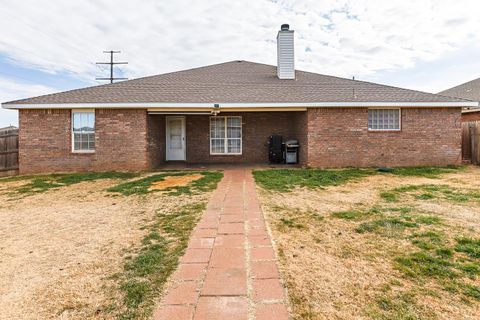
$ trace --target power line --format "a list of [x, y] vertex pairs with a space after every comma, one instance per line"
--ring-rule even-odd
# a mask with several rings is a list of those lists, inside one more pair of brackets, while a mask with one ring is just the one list
[[[22, 23], [28, 27], [41, 34], [65, 45], [77, 51], [81, 51], [90, 55], [91, 53], [86, 50], [82, 47], [78, 47], [60, 38], [52, 36], [52, 35], [43, 31], [31, 24], [13, 15], [6, 11], [0, 12], [6, 14], [10, 18], [14, 20]], [[113, 62], [113, 53], [120, 53], [120, 51], [104, 51], [104, 53], [110, 53], [110, 62], [97, 62], [97, 65], [106, 64], [110, 65], [110, 78], [96, 78], [96, 80], [109, 80], [111, 84], [115, 80], [127, 80], [128, 78], [113, 77], [113, 65], [120, 64], [128, 64], [128, 62]], [[32, 52], [19, 47], [16, 48], [30, 54], [48, 62], [53, 64], [52, 62], [41, 57]], [[68, 72], [75, 73], [71, 70], [65, 68]], [[12, 46], [9, 43], [8, 46]]]
[[96, 78], [96, 80], [109, 80], [111, 84], [115, 80], [125, 80], [129, 78], [118, 77], [114, 77], [114, 73], [113, 71], [114, 65], [123, 64], [128, 64], [128, 62], [114, 62], [114, 58], [113, 58], [115, 53], [120, 53], [120, 51], [115, 51], [111, 50], [109, 51], [102, 51], [105, 53], [109, 53], [110, 55], [110, 62], [98, 62], [95, 64], [101, 64], [99, 65], [105, 64], [106, 66], [106, 64], [110, 65], [110, 77], [108, 78]]

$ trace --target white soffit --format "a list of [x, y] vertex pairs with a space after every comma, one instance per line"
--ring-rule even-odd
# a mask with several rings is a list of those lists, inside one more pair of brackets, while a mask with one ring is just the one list
[[[480, 103], [476, 102], [464, 101], [466, 102], [346, 102], [292, 103], [224, 103], [219, 104], [219, 109], [238, 108], [292, 108], [297, 107], [308, 108], [331, 107], [398, 107], [478, 107]], [[127, 109], [172, 108], [176, 108], [187, 109], [191, 108], [208, 109], [214, 109], [214, 103], [67, 103], [63, 104], [1, 104], [4, 109], [89, 109], [93, 108], [100, 109]]]

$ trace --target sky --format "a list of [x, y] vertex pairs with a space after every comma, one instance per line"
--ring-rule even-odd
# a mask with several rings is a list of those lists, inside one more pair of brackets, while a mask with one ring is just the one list
[[[480, 2], [476, 0], [350, 0], [268, 0], [207, 0], [181, 0], [169, 1], [147, 0], [132, 1], [120, 0], [2, 0], [0, 4], [0, 102], [8, 101], [105, 83], [94, 78], [108, 76], [108, 69], [94, 62], [109, 60], [103, 50], [121, 50], [116, 60], [129, 62], [115, 69], [116, 75], [132, 78], [168, 72], [233, 60], [246, 60], [276, 65], [276, 35], [281, 24], [288, 23], [295, 32], [295, 56], [297, 69], [397, 86], [430, 92], [437, 92], [476, 78], [480, 77]], [[0, 109], [0, 127], [18, 124], [17, 111]]]

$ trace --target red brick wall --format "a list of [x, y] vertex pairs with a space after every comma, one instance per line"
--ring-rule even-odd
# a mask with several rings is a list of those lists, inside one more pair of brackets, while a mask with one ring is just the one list
[[306, 112], [301, 112], [296, 115], [294, 119], [295, 123], [294, 128], [294, 137], [299, 140], [300, 145], [299, 152], [299, 161], [300, 165], [305, 166], [307, 165], [308, 149], [308, 129], [307, 125], [308, 113]]
[[20, 110], [19, 115], [20, 130], [19, 135], [19, 165], [21, 174], [48, 172], [87, 171], [132, 170], [148, 169], [147, 148], [147, 125], [146, 110], [118, 110], [100, 109], [96, 111], [96, 153], [71, 153], [71, 110], [62, 110], [42, 109], [40, 110]]
[[308, 110], [308, 165], [314, 167], [348, 167], [399, 166], [442, 165], [459, 163], [461, 159], [461, 108], [402, 108], [402, 130], [397, 132], [374, 132], [368, 131], [368, 108], [318, 108]]
[[[300, 143], [300, 160], [302, 164], [314, 167], [347, 167], [441, 165], [458, 163], [460, 159], [460, 108], [449, 109], [433, 108], [402, 108], [402, 130], [398, 132], [368, 132], [368, 112], [367, 108], [318, 108], [303, 112], [276, 112], [222, 113], [222, 115], [241, 115], [243, 124], [243, 154], [228, 156], [209, 155], [209, 116], [186, 115], [186, 145], [187, 163], [268, 163], [267, 138], [273, 134], [281, 134], [285, 139], [298, 138]], [[71, 110], [20, 110], [19, 150], [20, 174], [60, 171], [75, 171], [140, 170], [158, 167], [165, 163], [165, 115], [147, 115], [146, 110], [112, 110], [102, 109], [96, 111], [96, 152], [92, 154], [71, 153]]]
[[476, 121], [480, 121], [480, 111], [476, 111], [478, 112], [474, 112], [462, 113], [462, 122]]
[[157, 168], [165, 163], [165, 158], [166, 154], [165, 150], [166, 140], [165, 122], [166, 120], [164, 115], [147, 115], [148, 123], [148, 146], [149, 166], [152, 168]]

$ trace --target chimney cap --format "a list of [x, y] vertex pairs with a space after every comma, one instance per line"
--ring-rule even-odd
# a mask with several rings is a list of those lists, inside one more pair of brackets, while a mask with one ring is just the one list
[[282, 24], [281, 27], [281, 31], [289, 31], [289, 24]]

